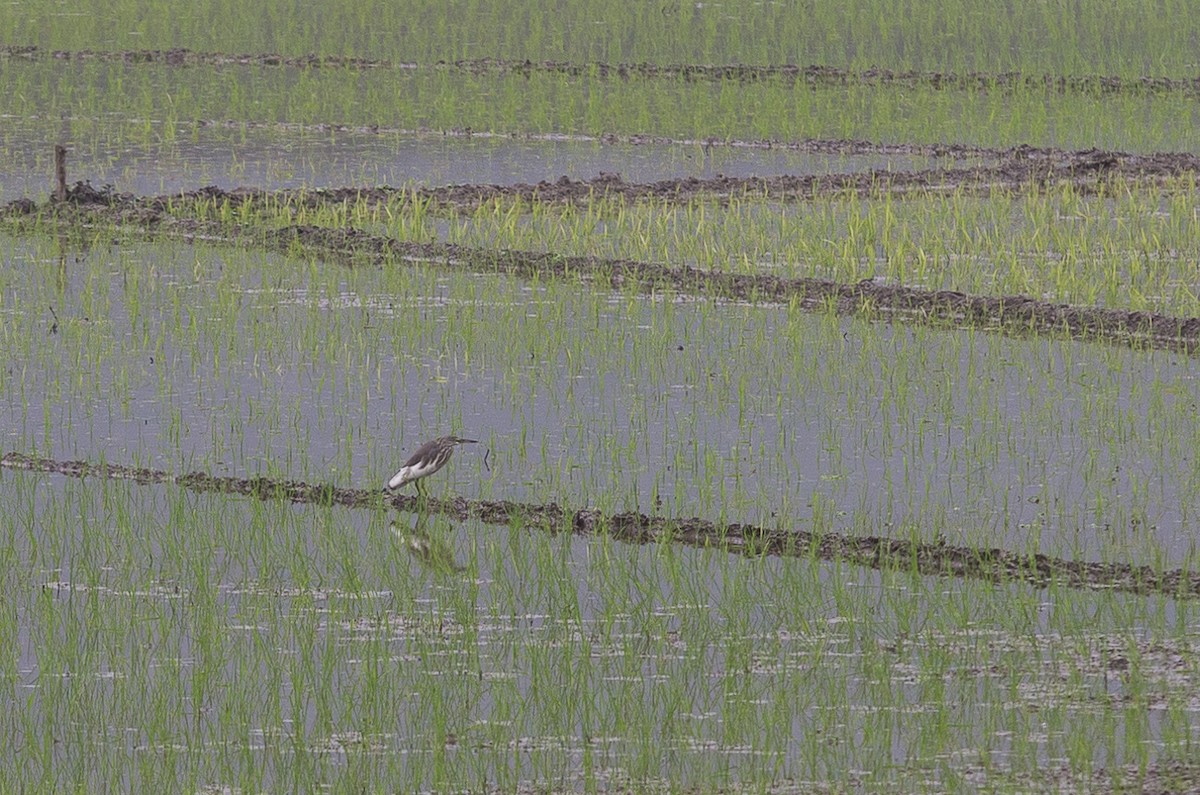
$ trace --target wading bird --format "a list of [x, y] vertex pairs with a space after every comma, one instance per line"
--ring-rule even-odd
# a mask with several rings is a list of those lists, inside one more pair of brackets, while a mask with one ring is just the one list
[[410, 457], [396, 474], [388, 481], [387, 489], [396, 489], [409, 482], [418, 481], [416, 488], [420, 492], [424, 492], [419, 481], [441, 469], [450, 459], [457, 444], [476, 443], [476, 441], [451, 435], [438, 438], [425, 443]]

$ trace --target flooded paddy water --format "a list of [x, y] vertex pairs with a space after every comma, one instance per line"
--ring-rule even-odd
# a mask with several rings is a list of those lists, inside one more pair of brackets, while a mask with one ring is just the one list
[[[8, 684], [30, 701], [11, 728], [32, 743], [61, 717], [84, 727], [75, 742], [110, 759], [112, 779], [90, 777], [70, 741], [51, 753], [57, 771], [116, 786], [143, 770], [196, 782], [246, 779], [286, 790], [330, 777], [382, 776], [402, 788], [475, 788], [535, 781], [570, 790], [589, 781], [702, 783], [771, 780], [781, 768], [799, 790], [850, 769], [861, 782], [988, 783], [991, 767], [1013, 775], [1066, 759], [1082, 769], [1148, 759], [1123, 741], [1127, 731], [1156, 747], [1178, 747], [1193, 735], [1191, 601], [919, 575], [902, 567], [860, 568], [809, 556], [769, 558], [585, 536], [376, 507], [354, 510], [195, 494], [182, 487], [5, 471], [2, 508], [18, 661]], [[1192, 569], [1195, 549], [1195, 360], [1188, 355], [825, 316], [774, 305], [599, 290], [499, 276], [359, 268], [218, 247], [128, 242], [63, 251], [53, 238], [7, 238], [3, 447], [50, 457], [376, 489], [424, 436], [453, 429], [480, 439], [431, 484], [434, 495], [747, 523], [776, 529], [1043, 553], [1071, 560]], [[1086, 714], [1108, 716], [1082, 736], [1072, 728]], [[1138, 698], [1128, 694], [1130, 658], [1139, 666]]]
[[[210, 184], [227, 189], [251, 187], [266, 189], [419, 185], [433, 187], [469, 184], [507, 184], [591, 178], [606, 174], [624, 175], [646, 181], [863, 172], [872, 169], [919, 170], [981, 161], [980, 156], [937, 157], [899, 152], [820, 153], [749, 143], [739, 146], [658, 140], [603, 143], [591, 136], [511, 137], [459, 132], [451, 135], [436, 132], [322, 129], [317, 124], [292, 130], [285, 125], [246, 129], [242, 125], [178, 126], [168, 131], [156, 122], [144, 137], [136, 127], [124, 136], [75, 139], [67, 122], [65, 135], [73, 140], [70, 172], [86, 176], [96, 186], [111, 184], [116, 190], [141, 195], [175, 193]], [[0, 165], [0, 202], [42, 193], [53, 166], [53, 146], [65, 131], [50, 131], [9, 118], [0, 133], [0, 147], [9, 155]]]
[[[755, 17], [761, 65], [729, 24], [700, 64], [681, 39], [635, 62], [581, 61], [574, 35], [527, 57], [513, 39], [414, 45], [306, 49], [301, 29], [224, 54], [198, 32], [184, 42], [148, 27], [144, 44], [110, 29], [107, 48], [34, 31], [16, 6], [0, 11], [0, 29], [38, 39], [1, 50], [0, 220], [0, 649], [0, 780], [29, 790], [573, 792], [1176, 791], [1198, 788], [1200, 426], [1197, 163], [1189, 116], [1196, 84], [1181, 71], [1146, 76], [1124, 40], [1120, 67], [1080, 43], [1091, 71], [1042, 57], [1013, 65], [977, 30], [979, 64], [912, 62], [781, 66], [776, 30]], [[425, 440], [452, 433], [475, 439], [422, 486], [385, 495], [382, 485]], [[563, 5], [555, 13], [617, 36], [625, 17]], [[705, 30], [714, 6], [701, 3], [677, 26], [665, 10], [641, 27]], [[48, 201], [56, 143], [67, 143], [71, 191]], [[1150, 25], [1145, 40], [1167, 53], [1167, 34]], [[182, 10], [179, 30], [205, 29]]]
[[[39, 755], [7, 757], [7, 770], [28, 780], [83, 780], [99, 787], [168, 777], [194, 787], [246, 780], [268, 789], [307, 788], [313, 781], [392, 781], [397, 789], [517, 789], [523, 781], [560, 789], [600, 786], [735, 786], [790, 771], [781, 788], [801, 790], [851, 774], [858, 785], [899, 784], [919, 788], [993, 784], [1052, 765], [1080, 768], [1144, 763], [1156, 748], [1184, 748], [1195, 729], [1195, 640], [1179, 630], [1184, 617], [1169, 600], [1059, 588], [1035, 589], [852, 568], [805, 559], [750, 559], [665, 544], [646, 546], [427, 518], [192, 495], [178, 488], [5, 474], [5, 587], [18, 623], [6, 686], [23, 707], [0, 718], [15, 747], [41, 748]], [[439, 567], [394, 541], [392, 522], [412, 528], [455, 564]]]
[[1195, 461], [1197, 394], [1194, 359], [1183, 354], [925, 328], [795, 311], [787, 306], [581, 289], [559, 280], [536, 286], [512, 277], [345, 267], [228, 249], [129, 243], [74, 253], [60, 265], [52, 239], [11, 240], [4, 288], [9, 369], [0, 378], [9, 399], [0, 405], [5, 448], [65, 460], [82, 459], [214, 474], [295, 478], [358, 488], [380, 486], [425, 436], [458, 431], [483, 443], [460, 451], [441, 483], [465, 497], [702, 517], [770, 526], [811, 525], [866, 534], [996, 544], [1092, 556], [1105, 549], [1129, 562], [1181, 564], [1194, 554], [1188, 525], [1200, 510]]

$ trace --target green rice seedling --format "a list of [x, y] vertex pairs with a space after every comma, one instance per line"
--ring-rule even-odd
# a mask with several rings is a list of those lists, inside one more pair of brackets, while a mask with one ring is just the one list
[[[926, 578], [905, 571], [881, 575], [799, 559], [769, 563], [703, 550], [625, 546], [600, 535], [583, 544], [562, 535], [551, 544], [523, 529], [462, 528], [486, 548], [498, 543], [505, 553], [480, 556], [474, 581], [424, 581], [408, 599], [370, 589], [368, 564], [359, 590], [345, 568], [355, 548], [368, 561], [362, 518], [270, 503], [253, 518], [254, 502], [211, 495], [166, 514], [173, 488], [125, 485], [109, 498], [141, 532], [116, 532], [109, 550], [66, 542], [74, 560], [62, 583], [75, 597], [55, 598], [33, 575], [60, 552], [45, 546], [17, 551], [24, 565], [5, 569], [17, 614], [3, 613], [5, 624], [28, 622], [25, 658], [70, 665], [73, 676], [41, 676], [36, 699], [16, 701], [15, 719], [23, 728], [69, 720], [84, 737], [115, 723], [135, 729], [157, 754], [129, 754], [123, 743], [99, 742], [85, 756], [68, 745], [50, 780], [97, 784], [132, 777], [150, 785], [179, 780], [305, 784], [365, 779], [403, 785], [577, 781], [591, 787], [620, 767], [637, 780], [757, 787], [785, 777], [845, 784], [850, 768], [880, 784], [930, 778], [952, 783], [983, 762], [988, 773], [1036, 773], [1045, 752], [1062, 753], [1076, 773], [1135, 757], [1148, 764], [1190, 740], [1190, 729], [1159, 730], [1142, 719], [1151, 692], [1178, 692], [1168, 649], [1189, 652], [1186, 614], [1178, 625], [1155, 619], [1189, 607], [1139, 597], [1052, 587], [1049, 593], [1021, 587]], [[21, 474], [2, 493], [4, 538], [36, 539], [12, 533], [13, 505], [40, 494], [40, 534], [60, 532], [72, 516], [103, 517], [103, 502], [96, 490], [76, 489], [74, 496], [29, 487], [52, 476]], [[1073, 717], [1113, 686], [1133, 700], [1084, 732], [1069, 730]], [[117, 675], [85, 690], [73, 684], [82, 671], [101, 669], [118, 662]], [[152, 571], [179, 587], [121, 595]], [[37, 780], [37, 769], [3, 754], [4, 770]], [[309, 587], [286, 574], [270, 584], [270, 572], [293, 572], [307, 558]], [[113, 556], [130, 564], [105, 576], [97, 566]], [[191, 540], [150, 554], [172, 532]], [[266, 529], [283, 542], [254, 551]], [[216, 661], [237, 677], [214, 677], [207, 667]], [[462, 741], [479, 741], [471, 755], [458, 750]], [[213, 738], [237, 739], [214, 753]], [[321, 538], [341, 532], [358, 544]], [[592, 765], [573, 763], [588, 747]]]
[[[844, 139], [943, 144], [945, 129], [955, 129], [957, 143], [1003, 148], [1021, 144], [1147, 152], [1187, 150], [1190, 141], [1170, 121], [1188, 110], [1186, 91], [1066, 91], [1040, 84], [990, 90], [955, 90], [923, 84], [901, 87], [849, 81], [849, 85], [814, 86], [790, 76], [749, 82], [640, 79], [590, 81], [588, 111], [579, 112], [579, 77], [537, 70], [531, 74], [449, 72], [432, 65], [414, 69], [307, 69], [243, 65], [180, 67], [153, 63], [71, 62], [9, 59], [5, 69], [13, 89], [0, 103], [0, 111], [15, 118], [35, 117], [10, 146], [25, 152], [28, 140], [45, 140], [52, 146], [61, 134], [57, 120], [68, 114], [74, 138], [100, 144], [81, 153], [94, 168], [112, 173], [111, 151], [116, 142], [156, 148], [180, 146], [179, 139], [198, 123], [228, 126], [229, 139], [249, 138], [263, 124], [286, 133], [301, 125], [313, 135], [327, 135], [330, 125], [412, 131], [473, 131], [504, 136], [525, 134], [665, 136], [684, 141]], [[239, 184], [248, 174], [241, 147], [231, 146], [227, 177]], [[1071, 121], [1081, 118], [1093, 120], [1086, 130]], [[400, 94], [411, 99], [399, 106], [393, 99]]]
[[[771, 208], [754, 201], [696, 212], [702, 204], [680, 206], [603, 204], [555, 212], [537, 211], [525, 219], [521, 205], [481, 207], [470, 221], [459, 220], [447, 226], [444, 241], [483, 249], [498, 248], [639, 261], [712, 270], [761, 273], [769, 262], [768, 273], [851, 282], [872, 277], [912, 287], [995, 295], [1019, 294], [1080, 305], [1102, 305], [1175, 314], [1192, 313], [1195, 303], [1181, 271], [1179, 252], [1189, 248], [1193, 237], [1186, 206], [1164, 213], [1147, 204], [1118, 207], [1102, 197], [1088, 201], [1087, 229], [1064, 231], [1056, 197], [1022, 196], [976, 198], [957, 196], [910, 197], [901, 205], [834, 198], [795, 208]], [[404, 220], [403, 204], [389, 208], [389, 222], [381, 231], [397, 231], [401, 239], [427, 240], [433, 233], [424, 208], [417, 206], [411, 223]], [[1069, 204], [1078, 202], [1068, 187], [1061, 198]], [[1151, 228], [1129, 234], [1129, 226], [1148, 224]], [[340, 227], [346, 222], [336, 216], [325, 222]]]
[[[387, 4], [375, 2], [338, 12], [335, 19], [278, 3], [236, 11], [216, 21], [204, 10], [184, 14], [169, 25], [146, 20], [133, 4], [80, 7], [81, 18], [103, 20], [97, 27], [62, 24], [53, 12], [37, 7], [7, 9], [0, 22], [7, 39], [54, 49], [168, 49], [186, 47], [202, 52], [368, 57], [430, 63], [467, 58], [502, 57], [515, 61], [568, 61], [584, 66], [593, 62], [642, 64], [819, 64], [839, 67], [937, 71], [1139, 75], [1186, 72], [1187, 63], [1177, 50], [1195, 28], [1185, 8], [1169, 7], [1154, 15], [1136, 4], [1102, 5], [1089, 1], [1066, 17], [1060, 10], [1037, 7], [1004, 14], [981, 3], [960, 3], [940, 11], [897, 15], [888, 3], [866, 0], [842, 8], [813, 10], [801, 23], [783, 9], [762, 8], [734, 18], [717, 8], [692, 9], [693, 14], [657, 9], [633, 12], [616, 5], [524, 3], [505, 12], [471, 9], [472, 35], [456, 29], [458, 10], [428, 3]], [[379, 29], [399, 30], [414, 17], [429, 24], [386, 43], [376, 34]], [[1015, 35], [1029, 35], [1029, 47], [1014, 51], [1010, 44]], [[571, 33], [590, 25], [602, 35], [581, 38]], [[945, 19], [964, 21], [948, 32]], [[1129, 35], [1113, 38], [1112, 30], [1129, 31]]]
[[[566, 526], [582, 507], [809, 531], [812, 555], [789, 559], [547, 532], [518, 520], [498, 530], [474, 521], [437, 527], [467, 571], [437, 575], [396, 545], [385, 511], [289, 504], [265, 495], [191, 494], [180, 487], [19, 472], [0, 473], [0, 575], [15, 609], [0, 612], [0, 633], [21, 645], [10, 713], [35, 753], [0, 755], [4, 778], [75, 789], [227, 782], [234, 787], [305, 789], [363, 782], [395, 789], [473, 787], [484, 781], [516, 786], [599, 788], [618, 768], [640, 784], [763, 788], [791, 778], [836, 788], [961, 783], [981, 761], [990, 774], [1037, 775], [1051, 756], [1083, 775], [1131, 762], [1148, 767], [1195, 744], [1184, 694], [1194, 674], [1190, 600], [1094, 590], [1054, 579], [1036, 584], [934, 575], [916, 554], [822, 560], [823, 540], [920, 550], [950, 545], [1169, 569], [1190, 564], [1197, 489], [1183, 460], [1194, 445], [1190, 358], [1170, 353], [920, 326], [721, 298], [587, 288], [570, 278], [521, 279], [388, 262], [370, 269], [221, 246], [101, 241], [59, 282], [52, 238], [4, 238], [2, 343], [13, 370], [0, 376], [6, 445], [56, 456], [376, 489], [406, 445], [432, 427], [484, 429], [485, 455], [460, 460], [443, 484], [448, 495], [560, 504]], [[1155, 219], [1149, 197], [1093, 200], [1065, 191], [1055, 196], [939, 197], [898, 203], [837, 197], [793, 213], [799, 229], [851, 240], [835, 259], [846, 274], [896, 268], [916, 250], [968, 272], [951, 254], [985, 248], [1012, 265], [992, 278], [1071, 290], [1071, 272], [1091, 251], [1118, 252], [1134, 239], [1122, 224], [1137, 217], [1147, 242], [1186, 237], [1188, 221]], [[464, 221], [452, 234], [490, 236], [489, 246], [634, 246], [650, 260], [690, 222], [718, 240], [784, 223], [748, 200], [725, 207], [618, 206], [535, 212], [498, 203]], [[269, 229], [288, 208], [224, 203], [212, 215]], [[313, 224], [380, 223], [364, 205], [313, 210]], [[703, 267], [746, 267], [759, 257], [706, 253]], [[1154, 724], [1145, 714], [1160, 702], [1173, 719]], [[997, 233], [995, 218], [1014, 213], [1022, 219]], [[1072, 734], [1081, 713], [1105, 717]], [[1152, 280], [1148, 257], [1129, 272]]]

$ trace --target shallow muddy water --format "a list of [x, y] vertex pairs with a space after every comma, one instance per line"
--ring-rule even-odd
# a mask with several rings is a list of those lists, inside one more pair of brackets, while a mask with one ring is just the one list
[[[767, 778], [875, 787], [897, 782], [951, 790], [962, 777], [1031, 773], [1070, 762], [1076, 770], [1160, 761], [1179, 751], [1197, 727], [1195, 618], [1192, 604], [1106, 593], [931, 579], [798, 559], [752, 559], [670, 545], [628, 546], [600, 537], [582, 538], [376, 511], [354, 511], [190, 494], [176, 487], [68, 479], [46, 474], [0, 472], [0, 584], [8, 595], [0, 626], [12, 656], [0, 683], [15, 699], [0, 718], [7, 737], [0, 768], [30, 780], [103, 788], [142, 774], [213, 786], [258, 776], [261, 787], [296, 790], [368, 774], [405, 790], [546, 785], [568, 791], [624, 779], [730, 789]], [[16, 754], [53, 731], [59, 740], [40, 754]], [[415, 537], [435, 554], [416, 553]]]
[[295, 131], [182, 126], [172, 131], [170, 143], [135, 143], [140, 134], [74, 135], [68, 121], [59, 137], [47, 139], [42, 132], [7, 119], [0, 146], [8, 155], [0, 165], [0, 202], [26, 197], [41, 200], [52, 191], [54, 144], [69, 145], [68, 179], [114, 186], [118, 191], [147, 196], [191, 190], [203, 185], [273, 189], [308, 187], [376, 186], [537, 183], [567, 177], [586, 180], [607, 172], [643, 182], [673, 179], [852, 173], [874, 169], [916, 170], [956, 164], [962, 160], [903, 154], [831, 155], [775, 149], [663, 143], [603, 143], [593, 140], [534, 140], [503, 137], [304, 130]]
[[[1044, 44], [1060, 29], [1035, 14], [947, 36], [938, 15], [889, 22], [869, 13], [847, 28], [835, 3], [812, 16], [704, 2], [686, 8], [581, 5], [556, 18], [498, 4], [499, 24], [410, 27], [411, 8], [251, 7], [261, 22], [114, 12], [83, 26], [57, 3], [49, 27], [18, 3], [0, 61], [0, 203], [50, 192], [53, 145], [69, 144], [68, 178], [148, 197], [118, 201], [84, 186], [63, 203], [7, 206], [0, 255], [0, 789], [87, 792], [768, 792], [1187, 791], [1200, 789], [1200, 609], [1196, 522], [1200, 509], [1200, 362], [1194, 352], [1194, 77], [1176, 64], [1089, 51], [1097, 31], [1144, 31], [1143, 8], [1118, 8], [1072, 47], [1009, 48], [1022, 25]], [[477, 439], [427, 482], [432, 500], [381, 495], [382, 484], [423, 441], [451, 432]], [[891, 61], [845, 46], [862, 22], [894, 53]], [[251, 196], [253, 190], [327, 186], [322, 196]], [[1187, 38], [1168, 22], [1128, 45]], [[442, 23], [462, 10], [442, 3], [424, 15]], [[275, 56], [332, 49], [342, 60]], [[386, 186], [465, 187], [400, 195]]]
[[671, 516], [1039, 552], [1071, 558], [1178, 566], [1192, 561], [1196, 545], [1189, 529], [1200, 508], [1196, 460], [1196, 360], [1178, 354], [884, 324], [797, 312], [782, 306], [734, 304], [676, 296], [594, 292], [569, 281], [532, 285], [502, 276], [316, 266], [267, 255], [169, 245], [123, 245], [69, 253], [59, 266], [53, 242], [8, 243], [12, 264], [2, 286], [7, 370], [0, 375], [0, 446], [47, 456], [235, 476], [265, 475], [361, 488], [380, 486], [423, 440], [453, 431], [474, 438], [430, 484], [435, 493]]

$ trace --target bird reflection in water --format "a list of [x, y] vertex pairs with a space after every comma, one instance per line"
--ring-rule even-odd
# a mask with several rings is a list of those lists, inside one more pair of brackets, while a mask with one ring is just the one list
[[428, 531], [426, 527], [430, 513], [423, 511], [418, 514], [414, 525], [411, 529], [396, 521], [392, 522], [389, 529], [419, 563], [436, 574], [450, 574], [465, 571], [466, 567], [458, 564], [455, 560], [453, 549], [448, 540]]

